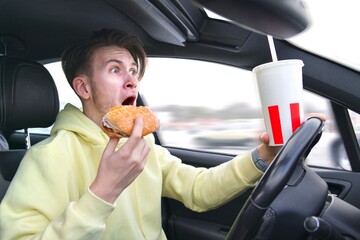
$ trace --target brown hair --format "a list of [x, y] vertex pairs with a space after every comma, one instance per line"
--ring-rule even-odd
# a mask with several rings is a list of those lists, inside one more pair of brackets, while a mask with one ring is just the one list
[[137, 64], [139, 69], [139, 80], [143, 77], [145, 71], [146, 65], [146, 54], [143, 48], [142, 43], [138, 39], [127, 34], [119, 30], [111, 29], [102, 29], [102, 30], [94, 32], [91, 37], [87, 40], [83, 40], [79, 41], [65, 49], [61, 56], [62, 66], [63, 70], [68, 81], [72, 88], [72, 82], [75, 77], [81, 74], [85, 74], [90, 76], [91, 72], [91, 58], [94, 51], [102, 47], [109, 46], [115, 46], [127, 49], [130, 53]]

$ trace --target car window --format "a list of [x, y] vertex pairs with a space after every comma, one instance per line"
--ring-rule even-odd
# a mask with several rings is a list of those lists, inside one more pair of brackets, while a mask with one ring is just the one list
[[[257, 87], [253, 72], [220, 64], [191, 60], [155, 58], [150, 58], [147, 71], [141, 83], [140, 93], [144, 101], [156, 114], [160, 120], [159, 137], [163, 145], [167, 146], [230, 154], [240, 154], [257, 146], [259, 136], [264, 130], [264, 126]], [[349, 169], [349, 164], [345, 157], [333, 157], [346, 154], [341, 149], [339, 154], [335, 154], [333, 149], [334, 143], [341, 141], [331, 114], [331, 107], [328, 100], [311, 92], [304, 90], [303, 96], [305, 114], [314, 112], [326, 114], [328, 118], [320, 140], [306, 160], [309, 165]]]
[[58, 92], [59, 96], [60, 106], [60, 110], [68, 103], [70, 103], [80, 108], [81, 104], [81, 103], [78, 97], [74, 92], [68, 83], [64, 73], [61, 66], [61, 62], [54, 62], [52, 63], [46, 64], [44, 65], [50, 73], [52, 76], [57, 87]]
[[[158, 132], [161, 143], [165, 146], [229, 154], [241, 154], [255, 147], [259, 144], [258, 138], [264, 130], [264, 125], [256, 82], [252, 72], [234, 67], [208, 62], [182, 59], [160, 58], [149, 58], [147, 71], [140, 84], [140, 93], [145, 103], [152, 109], [159, 119], [161, 127]], [[334, 123], [330, 104], [328, 100], [311, 92], [304, 90], [303, 96], [305, 114], [314, 112], [327, 114], [328, 119], [325, 125], [321, 139], [311, 152], [307, 159], [309, 165], [351, 170], [349, 162], [340, 137]], [[45, 65], [53, 77], [58, 89], [60, 101], [60, 111], [68, 102], [80, 107], [81, 103], [69, 85], [61, 68], [60, 61]], [[360, 118], [358, 114], [350, 112], [356, 134], [360, 136]], [[30, 132], [49, 134], [51, 127], [46, 129], [31, 129]]]

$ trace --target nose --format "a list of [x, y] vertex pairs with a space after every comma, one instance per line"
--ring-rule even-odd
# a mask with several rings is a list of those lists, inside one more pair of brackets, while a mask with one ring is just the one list
[[133, 76], [131, 73], [127, 73], [126, 76], [125, 80], [124, 85], [125, 88], [136, 89], [138, 84], [138, 80], [137, 76]]

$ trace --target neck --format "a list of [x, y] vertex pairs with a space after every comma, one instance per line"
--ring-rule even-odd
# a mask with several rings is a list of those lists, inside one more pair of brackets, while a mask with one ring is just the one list
[[100, 113], [98, 109], [96, 107], [92, 106], [88, 106], [87, 104], [83, 104], [83, 113], [90, 119], [94, 122], [101, 128], [102, 118], [104, 114], [105, 113]]

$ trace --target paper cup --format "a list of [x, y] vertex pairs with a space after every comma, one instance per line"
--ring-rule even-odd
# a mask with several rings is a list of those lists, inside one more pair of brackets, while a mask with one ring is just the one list
[[302, 93], [303, 95], [302, 68], [304, 65], [302, 61], [294, 59], [296, 60], [285, 60], [267, 63], [257, 66], [253, 70], [256, 76], [257, 82], [262, 108], [266, 130], [270, 137], [269, 146], [280, 146], [286, 143], [293, 133], [300, 125], [304, 117]]

